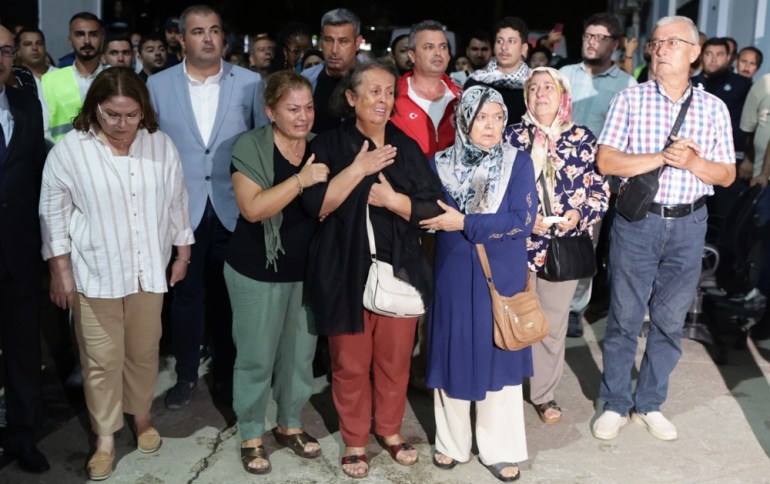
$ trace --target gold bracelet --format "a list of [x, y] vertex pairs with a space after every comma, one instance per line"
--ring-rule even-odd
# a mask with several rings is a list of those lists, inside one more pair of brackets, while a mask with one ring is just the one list
[[191, 260], [189, 259], [184, 259], [177, 256], [175, 257], [175, 261], [179, 261], [184, 263], [188, 265], [191, 264]]
[[298, 190], [298, 194], [301, 196], [303, 192], [303, 187], [302, 185], [298, 174], [295, 174], [293, 175], [292, 176], [297, 179], [296, 180]]

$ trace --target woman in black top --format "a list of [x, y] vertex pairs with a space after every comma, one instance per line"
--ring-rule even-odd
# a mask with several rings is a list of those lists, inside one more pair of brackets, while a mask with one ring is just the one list
[[303, 203], [310, 214], [326, 217], [311, 245], [308, 280], [309, 296], [318, 334], [327, 335], [332, 359], [332, 394], [339, 417], [342, 437], [346, 447], [342, 459], [343, 471], [351, 477], [360, 478], [369, 474], [365, 451], [374, 417], [374, 431], [380, 443], [400, 465], [413, 465], [417, 460], [417, 451], [400, 435], [417, 317], [396, 318], [379, 315], [364, 309], [363, 296], [366, 279], [371, 262], [366, 225], [367, 206], [373, 227], [377, 259], [392, 264], [395, 276], [416, 287], [427, 306], [432, 296], [432, 274], [420, 245], [419, 221], [443, 213], [437, 202], [441, 194], [441, 183], [431, 170], [418, 144], [389, 121], [395, 98], [396, 74], [390, 67], [374, 62], [360, 64], [341, 81], [332, 102], [341, 105], [344, 122], [339, 128], [317, 136], [312, 147], [318, 161], [329, 164], [332, 180], [328, 183], [320, 183], [304, 193]]
[[233, 311], [233, 333], [237, 354], [234, 371], [233, 407], [236, 413], [242, 441], [241, 458], [244, 469], [249, 473], [264, 474], [272, 469], [262, 442], [265, 414], [271, 390], [278, 405], [278, 426], [272, 431], [278, 443], [289, 447], [300, 457], [315, 458], [322, 452], [316, 440], [304, 432], [298, 415], [312, 393], [312, 367], [316, 338], [311, 332], [307, 309], [302, 302], [303, 285], [308, 245], [318, 223], [303, 212], [299, 199], [304, 189], [327, 179], [329, 171], [326, 165], [315, 163], [307, 142], [314, 118], [312, 91], [308, 81], [294, 71], [282, 71], [270, 77], [265, 92], [266, 110], [272, 124], [242, 134], [234, 147], [231, 171], [236, 201], [241, 213], [229, 246], [224, 272]]

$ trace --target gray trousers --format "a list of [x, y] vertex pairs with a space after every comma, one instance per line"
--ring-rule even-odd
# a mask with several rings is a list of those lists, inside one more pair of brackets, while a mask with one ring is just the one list
[[577, 280], [558, 282], [551, 282], [537, 277], [534, 272], [529, 275], [535, 280], [536, 293], [542, 309], [549, 323], [549, 333], [543, 340], [532, 345], [532, 351], [534, 375], [530, 379], [530, 399], [533, 404], [542, 404], [554, 399], [554, 391], [561, 379], [563, 373], [566, 335], [570, 305], [578, 282]]

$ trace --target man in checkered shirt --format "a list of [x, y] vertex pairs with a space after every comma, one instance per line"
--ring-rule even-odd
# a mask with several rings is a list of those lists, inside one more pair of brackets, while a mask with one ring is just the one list
[[[622, 91], [613, 98], [599, 142], [597, 165], [602, 174], [627, 178], [665, 167], [660, 177], [660, 188], [645, 219], [633, 222], [616, 216], [610, 238], [610, 306], [603, 349], [603, 372], [599, 397], [605, 402], [603, 414], [592, 425], [593, 436], [605, 440], [614, 439], [630, 417], [660, 440], [675, 440], [678, 436], [676, 428], [659, 410], [667, 396], [669, 377], [681, 355], [681, 335], [687, 311], [693, 300], [700, 272], [707, 217], [705, 197], [713, 194], [713, 185], [729, 186], [735, 178], [735, 157], [729, 112], [723, 101], [702, 90], [693, 89], [689, 81], [689, 66], [700, 54], [697, 29], [690, 19], [676, 16], [660, 18], [651, 37], [652, 67], [657, 79]], [[631, 377], [641, 325], [648, 306], [651, 323], [635, 393], [631, 393]], [[691, 94], [692, 100], [678, 134], [671, 145], [663, 149], [682, 106]]]

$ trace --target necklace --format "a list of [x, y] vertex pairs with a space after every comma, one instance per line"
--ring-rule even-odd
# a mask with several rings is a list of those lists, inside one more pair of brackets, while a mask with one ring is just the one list
[[296, 150], [292, 148], [290, 142], [282, 137], [278, 136], [274, 136], [274, 140], [280, 152], [288, 159], [287, 153], [293, 155], [292, 160], [301, 160], [304, 150], [305, 140], [303, 139], [297, 140], [300, 149]]

